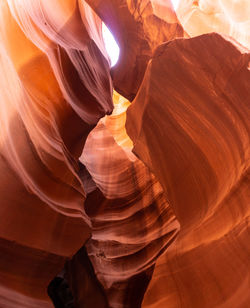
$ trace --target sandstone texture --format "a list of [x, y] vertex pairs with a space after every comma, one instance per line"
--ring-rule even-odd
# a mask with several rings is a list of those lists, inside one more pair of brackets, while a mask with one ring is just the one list
[[128, 111], [126, 128], [134, 143], [134, 151], [138, 156], [155, 174], [164, 188], [169, 204], [173, 209], [180, 224], [180, 233], [170, 250], [158, 259], [152, 279], [145, 297], [143, 307], [247, 307], [249, 302], [248, 282], [249, 268], [249, 197], [249, 153], [250, 111], [249, 102], [250, 92], [249, 51], [228, 38], [215, 33], [200, 36], [190, 39], [180, 39], [161, 45], [156, 51], [147, 69], [140, 91]]
[[[248, 0], [180, 0], [175, 12], [173, 4], [170, 0], [1, 0], [0, 4], [0, 272], [0, 308], [250, 308], [249, 278], [250, 272], [250, 206], [250, 18], [250, 4]], [[120, 48], [119, 60], [113, 68], [106, 50], [102, 33], [103, 21], [112, 32]]]

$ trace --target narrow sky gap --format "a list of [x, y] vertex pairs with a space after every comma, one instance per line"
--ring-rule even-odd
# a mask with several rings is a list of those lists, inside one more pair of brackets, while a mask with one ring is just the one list
[[[120, 49], [112, 34], [105, 24], [103, 22], [102, 24], [102, 32], [106, 49], [111, 61], [111, 67], [113, 67], [117, 62], [119, 57]], [[174, 8], [176, 10], [178, 7], [180, 0], [171, 0]]]
[[178, 8], [180, 0], [171, 0], [174, 8], [176, 10]]
[[117, 62], [119, 57], [120, 49], [114, 38], [112, 34], [105, 24], [103, 22], [102, 24], [102, 32], [105, 45], [106, 49], [111, 61], [111, 67], [115, 65]]

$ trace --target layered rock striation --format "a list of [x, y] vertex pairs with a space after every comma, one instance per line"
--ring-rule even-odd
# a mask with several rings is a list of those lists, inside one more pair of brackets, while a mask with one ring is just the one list
[[249, 153], [250, 111], [249, 104], [250, 90], [249, 51], [229, 38], [214, 33], [200, 36], [190, 39], [179, 39], [159, 46], [149, 64], [141, 87], [135, 100], [128, 110], [126, 123], [127, 131], [134, 143], [134, 152], [155, 174], [164, 188], [168, 201], [180, 224], [180, 234], [169, 250], [157, 260], [152, 280], [144, 298], [143, 307], [247, 307], [250, 300], [247, 290], [249, 270], [249, 191]]
[[[0, 308], [28, 307], [121, 308], [204, 307], [249, 308], [249, 232], [250, 96], [249, 9], [248, 1], [242, 0], [237, 8], [235, 1], [181, 0], [176, 15], [170, 0], [133, 1], [61, 0], [3, 0], [0, 4], [0, 215]], [[121, 48], [119, 62], [112, 68], [102, 38], [102, 21], [110, 28]]]

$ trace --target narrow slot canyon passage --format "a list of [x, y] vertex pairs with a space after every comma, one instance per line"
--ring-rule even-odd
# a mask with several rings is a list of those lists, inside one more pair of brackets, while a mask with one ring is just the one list
[[1, 0], [0, 5], [0, 273], [0, 308], [250, 308], [249, 278], [250, 153], [250, 2], [246, 0], [149, 0], [145, 1], [113, 0]]

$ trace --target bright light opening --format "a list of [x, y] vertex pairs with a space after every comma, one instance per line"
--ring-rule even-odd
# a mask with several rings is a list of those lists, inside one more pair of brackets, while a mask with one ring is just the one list
[[105, 45], [105, 47], [110, 58], [111, 62], [111, 67], [115, 65], [117, 62], [119, 57], [120, 49], [114, 38], [112, 34], [105, 24], [103, 22], [102, 25], [102, 32]]
[[177, 9], [179, 5], [180, 0], [171, 0], [175, 11], [176, 9], [177, 11]]

